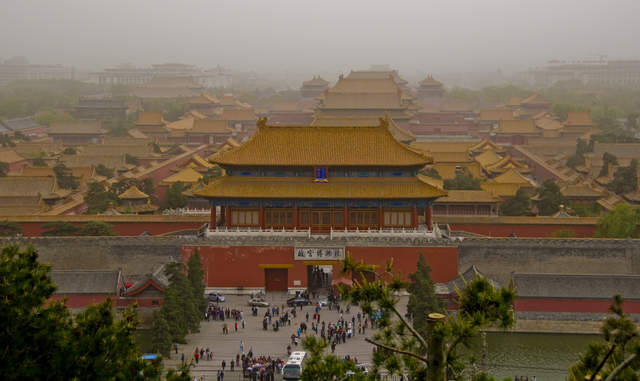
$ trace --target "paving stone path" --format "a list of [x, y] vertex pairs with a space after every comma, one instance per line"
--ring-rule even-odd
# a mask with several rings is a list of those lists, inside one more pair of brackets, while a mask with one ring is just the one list
[[[185, 353], [185, 361], [190, 361], [196, 347], [201, 348], [208, 348], [213, 351], [214, 357], [212, 361], [200, 360], [191, 373], [199, 378], [204, 375], [206, 380], [216, 380], [217, 371], [221, 369], [222, 360], [226, 361], [225, 381], [231, 381], [242, 380], [241, 373], [237, 368], [233, 374], [229, 370], [229, 363], [240, 351], [240, 342], [243, 341], [245, 354], [252, 348], [255, 357], [263, 355], [287, 360], [287, 347], [291, 341], [291, 335], [295, 333], [299, 324], [306, 321], [304, 315], [308, 312], [311, 320], [316, 306], [297, 307], [297, 317], [292, 320], [291, 326], [281, 327], [279, 331], [275, 332], [271, 329], [267, 331], [263, 330], [262, 323], [266, 308], [259, 308], [258, 316], [251, 316], [251, 308], [247, 304], [249, 297], [242, 295], [226, 295], [227, 300], [219, 305], [242, 311], [245, 319], [245, 330], [238, 323], [238, 332], [234, 332], [234, 319], [228, 319], [224, 321], [203, 321], [200, 326], [200, 332], [187, 336], [187, 344], [179, 346], [177, 355], [173, 351], [170, 358], [164, 362], [167, 367], [175, 367], [180, 361], [181, 353]], [[358, 335], [356, 330], [356, 335], [345, 343], [336, 346], [335, 355], [342, 357], [347, 355], [357, 358], [359, 362], [370, 363], [373, 346], [364, 341], [365, 335]], [[322, 321], [334, 323], [339, 319], [339, 311], [329, 309], [325, 306], [320, 313]], [[285, 302], [288, 295], [268, 293], [266, 299], [273, 306], [282, 306]], [[360, 311], [359, 307], [352, 306], [349, 313], [344, 312], [344, 319], [349, 320]], [[223, 327], [226, 322], [232, 331], [228, 334], [223, 334]], [[308, 323], [307, 335], [314, 335], [309, 322]], [[401, 300], [401, 310], [405, 310], [406, 300]], [[372, 332], [370, 328], [366, 330], [366, 336], [371, 337]], [[291, 350], [297, 350], [293, 345]]]

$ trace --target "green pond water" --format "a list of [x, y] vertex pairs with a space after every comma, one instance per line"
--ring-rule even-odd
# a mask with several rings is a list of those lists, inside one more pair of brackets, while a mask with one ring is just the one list
[[499, 378], [521, 376], [527, 376], [530, 381], [535, 374], [537, 381], [561, 381], [567, 378], [569, 367], [578, 359], [580, 352], [585, 351], [589, 342], [599, 339], [599, 335], [521, 333], [489, 333], [487, 337], [488, 349], [488, 361], [490, 374]]

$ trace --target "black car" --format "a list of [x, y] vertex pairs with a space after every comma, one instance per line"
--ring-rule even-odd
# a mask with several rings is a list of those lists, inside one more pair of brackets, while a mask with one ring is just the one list
[[305, 297], [294, 297], [287, 300], [287, 305], [293, 307], [300, 306], [300, 305], [304, 306], [312, 304], [311, 300]]

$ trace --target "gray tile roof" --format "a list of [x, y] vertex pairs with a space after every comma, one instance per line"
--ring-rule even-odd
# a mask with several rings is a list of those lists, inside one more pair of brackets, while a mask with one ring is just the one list
[[37, 128], [43, 127], [43, 126], [34, 121], [31, 117], [22, 117], [24, 118], [19, 118], [3, 120], [2, 123], [5, 127], [13, 131], [20, 131]]
[[50, 273], [53, 282], [57, 285], [56, 294], [117, 294], [121, 279], [120, 272], [116, 270], [112, 271], [96, 271], [74, 270], [57, 270]]
[[640, 299], [640, 275], [603, 275], [595, 274], [591, 275], [575, 274], [534, 274], [514, 273], [512, 276], [519, 297], [540, 297], [563, 298], [603, 298], [610, 299], [614, 294], [619, 293], [624, 299]]

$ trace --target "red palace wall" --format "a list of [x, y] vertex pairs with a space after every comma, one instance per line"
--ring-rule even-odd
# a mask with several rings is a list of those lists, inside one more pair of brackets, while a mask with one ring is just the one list
[[[558, 298], [525, 298], [521, 297], [516, 299], [515, 306], [517, 311], [554, 312], [600, 313], [607, 313], [608, 309], [611, 304], [611, 299], [580, 299]], [[624, 313], [632, 313], [636, 314], [640, 313], [640, 300], [624, 300], [623, 305]]]
[[[208, 287], [239, 287], [252, 288], [265, 287], [265, 268], [273, 267], [288, 268], [288, 287], [307, 287], [307, 270], [304, 261], [294, 261], [294, 247], [290, 246], [271, 247], [263, 246], [184, 246], [182, 250], [182, 259], [185, 263], [193, 252], [197, 248], [202, 259], [205, 272], [205, 282]], [[402, 273], [405, 277], [415, 271], [418, 258], [421, 252], [432, 269], [432, 277], [435, 282], [444, 282], [454, 279], [458, 272], [457, 266], [458, 258], [456, 247], [347, 247], [346, 251], [352, 254], [355, 259], [364, 260], [369, 264], [383, 266], [390, 258], [394, 258], [394, 271]], [[334, 262], [334, 277], [339, 275], [340, 263]], [[294, 281], [301, 282], [294, 285]]]
[[[146, 231], [152, 235], [158, 235], [183, 230], [197, 230], [204, 224], [200, 222], [177, 222], [165, 223], [143, 222], [114, 222], [104, 221], [111, 224], [112, 228], [116, 235], [123, 236], [137, 236]], [[27, 237], [39, 236], [47, 229], [42, 229], [42, 225], [47, 222], [20, 222], [19, 224], [23, 231], [23, 235]], [[71, 222], [80, 228], [86, 222]], [[63, 217], [58, 220], [65, 220]], [[96, 220], [102, 220], [97, 217]]]

